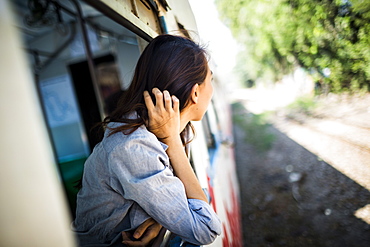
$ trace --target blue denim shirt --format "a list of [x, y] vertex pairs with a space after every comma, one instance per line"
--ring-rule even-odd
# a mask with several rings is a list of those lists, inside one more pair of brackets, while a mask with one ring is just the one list
[[[184, 240], [194, 244], [201, 245], [208, 244], [214, 241], [217, 236], [221, 234], [221, 222], [209, 204], [197, 199], [187, 199], [183, 184], [174, 174], [168, 157], [165, 151], [168, 147], [159, 141], [156, 137], [143, 126], [142, 126], [131, 134], [118, 133], [108, 136], [110, 130], [106, 131], [104, 138], [94, 149], [85, 164], [82, 187], [77, 196], [77, 203], [76, 218], [73, 224], [74, 230], [77, 234], [81, 246], [123, 246], [120, 242], [121, 232], [135, 229], [150, 217], [172, 232], [178, 235]], [[117, 126], [118, 123], [114, 123], [110, 126]]]

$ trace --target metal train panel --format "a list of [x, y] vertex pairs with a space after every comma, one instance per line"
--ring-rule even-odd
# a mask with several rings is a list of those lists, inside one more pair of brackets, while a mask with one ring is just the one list
[[[1, 12], [2, 50], [7, 51], [9, 45], [13, 44], [12, 49], [15, 53], [4, 52], [2, 58], [2, 105], [9, 105], [10, 113], [1, 107], [2, 117], [12, 119], [13, 123], [4, 121], [2, 144], [2, 150], [10, 150], [7, 155], [2, 155], [2, 181], [22, 181], [21, 186], [12, 184], [12, 197], [2, 198], [1, 216], [10, 220], [5, 221], [1, 220], [1, 229], [10, 229], [1, 232], [0, 245], [11, 246], [23, 246], [25, 238], [28, 246], [75, 246], [74, 238], [68, 224], [73, 217], [77, 190], [76, 183], [82, 174], [84, 162], [99, 139], [89, 131], [93, 125], [109, 113], [111, 109], [111, 102], [128, 88], [135, 65], [143, 49], [152, 38], [162, 33], [180, 34], [198, 40], [196, 23], [189, 4], [187, 0], [147, 0], [115, 1], [107, 0], [95, 1], [13, 0], [9, 1], [1, 0]], [[191, 162], [202, 186], [208, 189], [211, 196], [211, 203], [223, 222], [223, 234], [210, 246], [241, 246], [238, 198], [239, 194], [235, 171], [228, 104], [222, 95], [222, 88], [219, 84], [215, 89], [214, 99], [203, 121], [194, 123], [198, 136], [192, 143]], [[14, 139], [33, 148], [14, 144]], [[17, 229], [22, 229], [22, 238], [18, 237]], [[8, 215], [16, 215], [13, 223]], [[28, 215], [35, 215], [37, 219], [30, 217], [19, 218]], [[10, 195], [6, 191], [2, 190], [2, 195]], [[18, 173], [14, 174], [12, 169], [18, 169]], [[13, 199], [17, 196], [26, 200]], [[11, 3], [13, 11], [8, 11]], [[4, 135], [10, 132], [14, 135]]]

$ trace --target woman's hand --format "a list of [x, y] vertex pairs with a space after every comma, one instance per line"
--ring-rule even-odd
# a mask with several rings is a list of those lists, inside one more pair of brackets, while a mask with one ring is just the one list
[[171, 164], [177, 177], [181, 180], [184, 185], [187, 197], [191, 199], [199, 199], [208, 203], [208, 200], [203, 191], [191, 166], [185, 152], [180, 136], [180, 120], [179, 101], [176, 97], [172, 96], [166, 91], [162, 92], [155, 87], [152, 91], [155, 96], [156, 104], [154, 105], [150, 95], [147, 91], [144, 94], [145, 103], [148, 109], [149, 121], [147, 125], [148, 130], [155, 134], [157, 138], [161, 139], [164, 143], [168, 145], [166, 152], [171, 162]]
[[[133, 234], [129, 232], [122, 232], [122, 239], [123, 239], [122, 243], [126, 244], [127, 246], [134, 247], [141, 247], [148, 246], [158, 235], [162, 227], [162, 226], [153, 219], [151, 217], [147, 220], [137, 228]], [[134, 239], [136, 240], [131, 240]]]
[[179, 100], [174, 96], [171, 97], [168, 91], [163, 91], [163, 94], [159, 89], [155, 88], [152, 91], [155, 97], [156, 101], [155, 106], [150, 95], [146, 90], [144, 93], [144, 98], [146, 106], [148, 110], [149, 122], [148, 120], [147, 126], [148, 130], [152, 132], [157, 138], [166, 143], [166, 139], [176, 137], [178, 137], [180, 133], [180, 119]]

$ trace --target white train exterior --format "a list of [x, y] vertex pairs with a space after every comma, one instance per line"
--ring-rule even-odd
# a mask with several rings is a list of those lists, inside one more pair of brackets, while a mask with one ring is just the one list
[[[63, 246], [76, 246], [76, 240], [70, 228], [75, 205], [74, 198], [77, 191], [74, 184], [81, 175], [84, 161], [98, 140], [87, 130], [96, 122], [102, 119], [109, 110], [109, 100], [113, 94], [128, 87], [137, 59], [148, 41], [161, 33], [170, 33], [188, 36], [196, 40], [202, 35], [197, 33], [196, 23], [189, 3], [185, 0], [91, 0], [82, 1], [30, 0], [0, 0], [1, 60], [0, 86], [1, 140], [1, 164], [0, 246]], [[194, 122], [197, 134], [191, 148], [191, 162], [202, 186], [210, 191], [213, 207], [223, 222], [223, 232], [211, 246], [242, 246], [241, 228], [239, 206], [239, 192], [234, 161], [230, 111], [221, 82], [217, 80], [217, 70], [214, 69], [215, 79], [215, 95], [205, 117], [201, 122]]]

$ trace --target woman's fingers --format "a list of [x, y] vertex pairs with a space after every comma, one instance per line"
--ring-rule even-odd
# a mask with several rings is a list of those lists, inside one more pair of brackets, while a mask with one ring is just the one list
[[148, 108], [148, 121], [145, 126], [158, 138], [163, 140], [167, 138], [174, 137], [180, 133], [180, 119], [179, 100], [174, 96], [171, 97], [170, 93], [166, 89], [162, 93], [158, 88], [154, 88], [152, 91], [155, 96], [156, 103], [154, 105], [152, 99], [148, 99], [152, 96], [148, 96], [145, 92], [145, 102]]
[[154, 104], [150, 95], [148, 91], [144, 91], [144, 99], [146, 106], [149, 109], [147, 110], [152, 110], [154, 108]]
[[153, 88], [152, 91], [153, 95], [154, 94], [156, 101], [155, 106], [157, 107], [161, 107], [159, 108], [163, 107], [163, 93], [157, 88]]
[[159, 223], [157, 223], [154, 219], [150, 218], [143, 223], [137, 228], [133, 234], [126, 232], [122, 232], [122, 243], [123, 243], [128, 246], [133, 247], [138, 247], [149, 246], [149, 245], [158, 235], [162, 227]]
[[172, 101], [173, 109], [176, 113], [179, 112], [179, 101], [177, 97], [173, 95], [172, 97]]
[[136, 229], [133, 235], [133, 237], [137, 239], [141, 238], [144, 233], [148, 228], [149, 227], [154, 224], [156, 224], [156, 222], [151, 218], [150, 218], [147, 220]]
[[153, 87], [152, 92], [154, 95], [156, 100], [155, 105], [148, 91], [144, 91], [144, 100], [146, 105], [149, 110], [153, 110], [155, 108], [165, 108], [168, 112], [171, 108], [175, 109], [178, 109], [179, 104], [179, 100], [174, 95], [171, 97], [170, 93], [166, 90], [163, 91], [163, 94], [158, 88], [154, 88]]
[[170, 95], [168, 91], [166, 89], [164, 92], [163, 90], [164, 104], [165, 108], [167, 111], [171, 109], [172, 107], [172, 100]]

